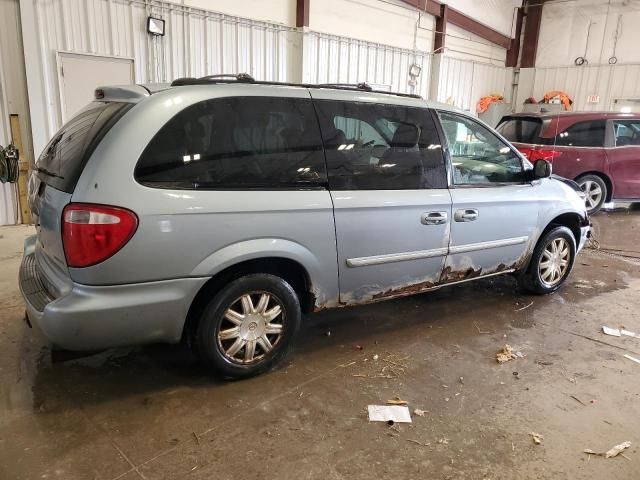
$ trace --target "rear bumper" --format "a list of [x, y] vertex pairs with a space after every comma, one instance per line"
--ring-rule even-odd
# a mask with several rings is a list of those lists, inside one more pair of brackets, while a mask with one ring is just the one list
[[135, 284], [108, 286], [89, 286], [74, 283], [70, 291], [56, 299], [47, 291], [46, 282], [39, 271], [33, 252], [25, 251], [20, 270], [20, 288], [26, 304], [28, 320], [44, 334], [51, 342], [64, 349], [82, 351], [145, 343], [162, 342], [175, 343], [180, 340], [187, 313], [195, 295], [208, 278], [187, 278]]

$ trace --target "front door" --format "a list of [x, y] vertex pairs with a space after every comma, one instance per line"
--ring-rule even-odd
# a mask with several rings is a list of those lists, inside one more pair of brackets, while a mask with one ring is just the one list
[[449, 253], [441, 280], [444, 284], [516, 269], [525, 261], [527, 248], [534, 237], [538, 214], [538, 204], [535, 185], [527, 182], [521, 158], [501, 139], [480, 123], [466, 116], [447, 112], [439, 112], [440, 121], [446, 137], [452, 165], [452, 217]]
[[615, 146], [607, 149], [607, 156], [609, 164], [609, 171], [614, 184], [614, 197], [620, 199], [636, 199], [640, 198], [640, 119], [631, 119], [629, 120], [613, 120]]
[[449, 229], [451, 218], [451, 201], [446, 182], [446, 170], [439, 140], [431, 112], [427, 108], [385, 105], [382, 95], [358, 93], [358, 102], [352, 102], [353, 93], [313, 91], [313, 95], [320, 122], [326, 154], [329, 181], [334, 207], [341, 302], [345, 304], [359, 303], [426, 290], [438, 283], [447, 253]]

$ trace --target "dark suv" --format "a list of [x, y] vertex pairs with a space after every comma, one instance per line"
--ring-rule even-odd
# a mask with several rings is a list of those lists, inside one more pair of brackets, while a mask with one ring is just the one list
[[636, 202], [640, 201], [640, 114], [595, 112], [567, 112], [565, 113], [526, 113], [504, 116], [497, 128], [501, 134], [514, 144], [516, 148], [533, 162], [538, 159], [552, 160], [554, 173], [567, 178], [576, 180], [586, 194], [585, 201], [590, 215], [601, 209], [604, 203], [614, 200]]

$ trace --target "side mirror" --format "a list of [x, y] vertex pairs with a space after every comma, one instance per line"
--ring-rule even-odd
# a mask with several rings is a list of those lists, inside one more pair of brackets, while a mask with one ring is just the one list
[[550, 162], [546, 160], [538, 159], [534, 164], [534, 168], [533, 175], [535, 179], [547, 178], [551, 176], [552, 172], [552, 166]]

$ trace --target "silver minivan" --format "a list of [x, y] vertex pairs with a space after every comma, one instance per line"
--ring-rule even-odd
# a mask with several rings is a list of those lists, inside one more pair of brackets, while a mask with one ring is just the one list
[[552, 293], [567, 279], [577, 254], [590, 234], [590, 223], [578, 188], [573, 182], [551, 176], [551, 165], [542, 159], [533, 166], [493, 129], [461, 111], [414, 96], [372, 91], [368, 86], [274, 84], [242, 76], [176, 80], [172, 85], [107, 87], [96, 90], [95, 100], [68, 122], [45, 147], [30, 181], [30, 200], [38, 233], [26, 240], [19, 282], [27, 307], [27, 323], [38, 326], [52, 343], [63, 349], [90, 350], [141, 343], [186, 341], [206, 364], [225, 377], [246, 377], [264, 371], [287, 355], [304, 313], [383, 300], [501, 274], [515, 273], [525, 289], [538, 294]]

